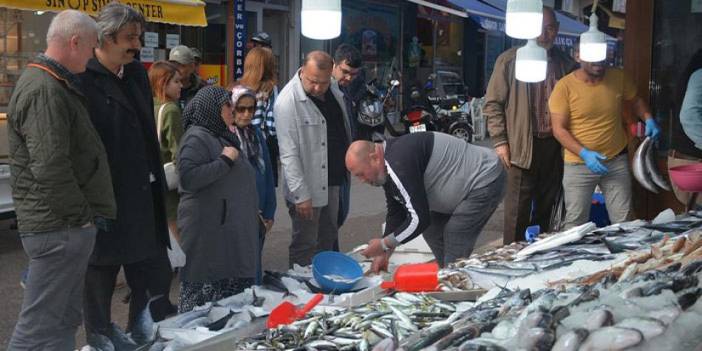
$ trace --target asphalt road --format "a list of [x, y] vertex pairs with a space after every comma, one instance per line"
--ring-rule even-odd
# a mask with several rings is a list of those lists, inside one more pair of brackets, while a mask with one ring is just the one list
[[[21, 306], [23, 290], [19, 284], [21, 273], [28, 263], [16, 231], [11, 228], [12, 221], [0, 221], [0, 349], [6, 349]], [[347, 221], [340, 231], [340, 250], [344, 252], [366, 242], [371, 238], [380, 236], [381, 225], [384, 220], [385, 201], [382, 189], [354, 182], [352, 186], [351, 212]], [[278, 270], [287, 270], [288, 258], [288, 246], [290, 242], [290, 219], [279, 190], [275, 225], [267, 237], [263, 255], [263, 264], [265, 269]], [[476, 247], [494, 246], [501, 244], [502, 218], [502, 205], [500, 205], [482, 232]], [[124, 329], [126, 325], [128, 306], [120, 301], [128, 291], [123, 285], [115, 291], [113, 302], [113, 320]], [[177, 302], [178, 290], [177, 280], [174, 280], [171, 291], [172, 301]], [[85, 342], [82, 327], [77, 338], [77, 344], [82, 346]]]

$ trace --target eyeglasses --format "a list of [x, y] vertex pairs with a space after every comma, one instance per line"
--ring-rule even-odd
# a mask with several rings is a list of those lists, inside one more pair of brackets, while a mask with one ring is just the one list
[[251, 113], [255, 112], [255, 106], [236, 106], [235, 109], [236, 112], [240, 113], [251, 112]]

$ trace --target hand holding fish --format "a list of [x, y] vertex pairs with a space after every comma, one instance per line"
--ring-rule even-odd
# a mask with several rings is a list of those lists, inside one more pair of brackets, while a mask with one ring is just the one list
[[645, 120], [645, 136], [650, 137], [656, 141], [660, 138], [661, 131], [657, 123], [653, 117], [652, 117]]
[[368, 258], [373, 258], [373, 262], [371, 266], [371, 270], [373, 273], [377, 273], [383, 270], [387, 271], [389, 259], [393, 252], [395, 248], [389, 248], [381, 242], [385, 239], [371, 239], [368, 244], [367, 248], [360, 253]]
[[600, 161], [608, 158], [597, 152], [586, 149], [588, 148], [583, 148], [578, 155], [582, 158], [589, 170], [596, 174], [603, 175], [607, 174], [608, 170]]

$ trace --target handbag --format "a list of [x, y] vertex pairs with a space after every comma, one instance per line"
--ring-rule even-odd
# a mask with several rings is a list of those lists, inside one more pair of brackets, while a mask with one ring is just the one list
[[[163, 165], [167, 186], [169, 190], [174, 190], [178, 188], [179, 184], [179, 178], [176, 166], [174, 162], [168, 162]], [[157, 136], [160, 144], [161, 140], [162, 116], [166, 104], [164, 102], [159, 109], [157, 119]]]

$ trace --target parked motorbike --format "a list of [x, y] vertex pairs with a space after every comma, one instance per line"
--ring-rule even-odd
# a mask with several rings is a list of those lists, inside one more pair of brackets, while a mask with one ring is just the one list
[[405, 134], [429, 131], [437, 131], [435, 124], [435, 112], [433, 108], [426, 98], [425, 98], [416, 86], [411, 88], [410, 98], [411, 106], [401, 112], [401, 117], [400, 119], [405, 128]]
[[465, 94], [465, 88], [457, 73], [445, 71], [439, 71], [438, 74], [432, 74], [427, 81], [425, 88], [427, 99], [431, 105], [435, 113], [434, 123], [438, 131], [443, 132], [464, 140], [469, 143], [473, 141], [473, 129], [469, 106], [470, 102], [470, 98]]
[[392, 80], [388, 89], [384, 94], [377, 88], [375, 79], [366, 84], [366, 96], [359, 101], [358, 108], [358, 138], [363, 140], [380, 141], [385, 140], [385, 129], [393, 136], [399, 136], [385, 115], [385, 106], [394, 89], [400, 84], [398, 80]]

